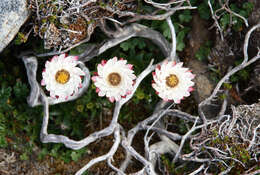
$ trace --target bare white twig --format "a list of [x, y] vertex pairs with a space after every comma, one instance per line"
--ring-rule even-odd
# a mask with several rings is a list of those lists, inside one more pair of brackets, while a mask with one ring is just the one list
[[196, 175], [200, 172], [205, 168], [205, 165], [203, 163], [198, 169], [188, 175]]
[[166, 20], [170, 28], [172, 39], [172, 47], [170, 56], [170, 60], [174, 61], [175, 59], [176, 61], [176, 42], [177, 44], [176, 39], [176, 35], [174, 27], [173, 23], [172, 25], [171, 17], [168, 17]]
[[115, 129], [114, 136], [115, 140], [113, 145], [109, 152], [106, 154], [91, 160], [90, 162], [83, 167], [78, 171], [77, 172], [75, 175], [79, 175], [83, 174], [86, 170], [95, 164], [102, 161], [109, 159], [111, 159], [117, 150], [119, 146], [121, 138], [120, 140], [120, 130], [118, 125]]
[[224, 40], [223, 31], [220, 26], [217, 19], [216, 18], [214, 14], [214, 13], [210, 0], [208, 0], [208, 5], [209, 5], [212, 17], [215, 22], [216, 27], [217, 26], [220, 36], [221, 36], [221, 40], [223, 41]]

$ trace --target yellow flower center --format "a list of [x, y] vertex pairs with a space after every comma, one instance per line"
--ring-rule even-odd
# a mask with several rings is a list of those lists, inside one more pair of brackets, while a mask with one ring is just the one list
[[166, 78], [166, 85], [172, 88], [176, 86], [179, 82], [179, 81], [176, 75], [175, 74], [171, 74], [167, 77]]
[[108, 76], [108, 81], [112, 86], [116, 86], [120, 84], [121, 80], [121, 76], [117, 73], [113, 72], [114, 73], [110, 73]]
[[61, 84], [64, 84], [68, 82], [70, 78], [70, 75], [68, 71], [63, 69], [61, 70], [60, 70], [56, 73], [55, 78], [56, 81]]

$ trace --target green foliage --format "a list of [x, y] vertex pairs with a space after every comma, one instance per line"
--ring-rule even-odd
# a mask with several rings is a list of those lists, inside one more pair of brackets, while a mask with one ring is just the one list
[[228, 83], [223, 83], [224, 88], [229, 90], [232, 89], [232, 85]]
[[144, 40], [139, 40], [141, 39], [133, 38], [135, 39], [128, 41], [130, 42], [123, 42], [121, 45], [120, 43], [120, 47], [124, 50], [122, 51], [127, 51], [132, 50], [132, 52], [135, 48], [142, 49], [146, 46], [146, 42], [145, 44]]
[[[249, 70], [250, 72], [250, 67], [248, 67], [239, 71], [235, 74], [230, 77], [231, 82], [234, 83], [238, 82], [240, 80], [245, 81], [249, 79], [250, 77]], [[236, 67], [237, 66], [242, 63], [242, 59], [241, 59], [237, 61], [235, 63]]]
[[20, 45], [21, 44], [26, 43], [26, 42], [28, 38], [28, 36], [20, 32], [19, 31], [14, 42], [16, 45]]
[[[43, 159], [47, 155], [49, 155], [65, 161], [65, 162], [76, 161], [85, 153], [86, 149], [83, 149], [75, 151], [67, 149], [61, 144], [41, 144], [39, 138], [40, 131], [43, 113], [42, 112], [42, 107], [36, 107], [32, 108], [27, 105], [26, 98], [29, 94], [29, 87], [20, 79], [16, 79], [16, 76], [20, 76], [20, 74], [14, 75], [8, 73], [8, 67], [1, 66], [4, 63], [0, 61], [0, 73], [3, 76], [0, 76], [0, 148], [4, 148], [8, 146], [22, 153], [19, 158], [22, 160], [28, 160], [32, 154], [34, 147], [41, 148], [37, 156], [39, 159]], [[49, 132], [54, 133], [61, 133], [63, 126], [64, 133], [76, 138], [81, 138], [85, 136], [82, 133], [82, 128], [84, 128], [84, 124], [83, 120], [94, 118], [95, 114], [99, 112], [101, 106], [100, 102], [92, 99], [99, 99], [92, 95], [89, 95], [96, 90], [90, 88], [90, 92], [87, 93], [75, 103], [64, 105], [67, 107], [62, 107], [62, 105], [57, 105], [54, 110], [51, 106], [50, 116], [51, 118], [50, 123], [54, 123], [54, 125], [50, 124]], [[90, 102], [94, 103], [93, 107], [89, 108], [82, 107], [84, 108], [82, 110], [78, 110], [80, 105], [85, 103], [87, 104]], [[17, 67], [16, 68], [19, 72], [21, 68]], [[75, 118], [71, 118], [72, 115]]]
[[181, 166], [177, 165], [174, 164], [176, 163], [172, 163], [172, 159], [166, 156], [167, 155], [162, 155], [161, 158], [163, 164], [166, 168], [168, 172], [168, 174], [179, 175], [184, 174], [188, 174], [186, 173], [192, 169], [187, 168], [189, 167], [189, 165], [185, 163]]
[[[214, 147], [215, 147], [226, 152], [228, 151], [233, 159], [233, 160], [227, 161], [224, 162], [235, 167], [231, 170], [235, 172], [241, 171], [242, 172], [244, 168], [244, 167], [241, 166], [241, 164], [234, 160], [238, 160], [242, 162], [247, 165], [251, 164], [250, 163], [251, 156], [249, 152], [246, 148], [247, 148], [247, 144], [245, 143], [239, 143], [239, 141], [237, 141], [237, 138], [226, 136], [224, 138], [220, 138], [217, 133], [215, 134], [214, 132], [216, 131], [213, 131], [214, 138], [208, 143], [209, 146]], [[220, 163], [220, 168], [223, 168], [221, 164]]]
[[203, 3], [202, 3], [198, 6], [198, 10], [199, 14], [202, 19], [209, 20], [211, 18], [211, 14], [210, 9], [208, 5], [207, 0], [204, 0]]
[[206, 60], [209, 54], [210, 54], [210, 50], [211, 46], [212, 45], [210, 41], [207, 41], [206, 43], [201, 46], [195, 55], [196, 58], [201, 61]]
[[[232, 29], [236, 31], [241, 31], [243, 26], [244, 26], [244, 22], [242, 19], [235, 15], [230, 13], [227, 11], [223, 9], [224, 10], [220, 10], [217, 14], [219, 17], [219, 22], [222, 29], [225, 30], [230, 26], [232, 26]], [[237, 3], [231, 3], [229, 4], [230, 10], [246, 18], [248, 18], [253, 9], [253, 3], [249, 2], [245, 2], [241, 4]], [[212, 15], [208, 4], [208, 0], [203, 0], [203, 2], [199, 4], [198, 5], [198, 11], [202, 19], [208, 20], [212, 18]], [[214, 12], [219, 9], [221, 8], [220, 4], [216, 1], [212, 0], [210, 1]], [[229, 22], [233, 21], [232, 22], [232, 23]]]
[[185, 23], [190, 22], [192, 18], [191, 13], [191, 11], [189, 10], [185, 10], [180, 14], [178, 16], [180, 23]]
[[253, 11], [254, 7], [254, 6], [252, 2], [247, 2], [243, 3], [242, 8], [247, 12], [245, 13], [249, 14]]
[[[177, 45], [176, 47], [177, 51], [183, 51], [183, 50], [185, 47], [185, 38], [190, 30], [190, 28], [183, 25], [186, 25], [184, 24], [191, 21], [192, 17], [190, 13], [190, 11], [184, 11], [184, 13], [177, 14], [176, 16], [172, 17], [172, 19], [174, 22], [174, 26], [176, 34]], [[167, 38], [170, 42], [171, 38], [171, 32], [169, 27], [166, 21], [160, 22], [162, 21], [152, 21], [152, 23], [151, 25], [153, 29], [158, 30], [163, 34], [165, 38]]]
[[12, 106], [10, 104], [10, 99], [9, 99], [11, 95], [12, 88], [10, 87], [4, 88], [6, 87], [1, 87], [0, 92], [0, 103], [2, 110], [6, 111], [7, 110], [11, 110], [12, 108]]
[[28, 160], [29, 158], [26, 152], [24, 152], [24, 153], [20, 155], [20, 159], [23, 160]]
[[18, 81], [13, 88], [15, 97], [19, 99], [21, 99], [19, 98], [25, 99], [26, 95], [30, 92], [29, 91], [28, 87], [24, 84], [22, 82]]
[[6, 125], [6, 120], [4, 114], [0, 112], [0, 148], [3, 148], [8, 146], [7, 141], [5, 137], [6, 135], [6, 131], [7, 129], [5, 125]]
[[70, 155], [72, 160], [74, 161], [78, 161], [86, 151], [86, 148], [82, 148], [82, 149], [74, 151], [72, 151]]
[[179, 51], [183, 51], [184, 47], [185, 49], [185, 44], [184, 39], [186, 35], [189, 31], [190, 29], [189, 28], [185, 28], [183, 29], [177, 34], [177, 38], [175, 39], [177, 39], [177, 43], [176, 50]]
[[179, 131], [180, 131], [181, 134], [185, 134], [188, 130], [186, 129], [188, 129], [185, 122], [183, 121], [185, 120], [181, 120], [179, 121], [177, 126]]
[[166, 169], [170, 172], [168, 173], [175, 173], [175, 164], [171, 162], [172, 161], [168, 159], [170, 158], [168, 158], [164, 155], [161, 156], [161, 157], [163, 164], [168, 168]]
[[[220, 20], [220, 24], [223, 29], [226, 29], [228, 25], [232, 26], [232, 29], [236, 31], [241, 31], [244, 24], [244, 21], [240, 18], [239, 17], [232, 14], [227, 13], [223, 15]], [[232, 11], [246, 18], [248, 18], [249, 14], [252, 12], [253, 8], [253, 4], [248, 2], [244, 3], [243, 3], [242, 7], [239, 7], [235, 4], [230, 4], [230, 7]], [[230, 24], [230, 15], [232, 15], [232, 24]]]

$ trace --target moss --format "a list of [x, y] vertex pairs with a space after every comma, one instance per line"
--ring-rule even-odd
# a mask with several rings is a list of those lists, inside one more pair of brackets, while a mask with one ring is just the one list
[[42, 18], [41, 21], [42, 25], [43, 24], [47, 23], [47, 19], [46, 18]]
[[48, 21], [52, 23], [55, 23], [57, 19], [57, 17], [58, 16], [52, 15], [48, 17]]

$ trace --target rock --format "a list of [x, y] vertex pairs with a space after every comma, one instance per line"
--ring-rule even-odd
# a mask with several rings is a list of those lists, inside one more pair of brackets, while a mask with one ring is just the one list
[[29, 11], [27, 8], [27, 0], [0, 0], [0, 52], [11, 42], [18, 32], [20, 28], [24, 23], [27, 19], [29, 15]]
[[[194, 80], [193, 80], [195, 83], [195, 91], [193, 91], [193, 96], [194, 94], [195, 99], [198, 104], [210, 96], [215, 86], [215, 85], [210, 79], [210, 73], [209, 73], [207, 65], [204, 63], [195, 59], [188, 61], [188, 66], [196, 76]], [[218, 103], [214, 102], [214, 105], [204, 105], [202, 109], [207, 119], [211, 119], [216, 117], [220, 109], [220, 105]]]
[[195, 84], [195, 88], [196, 90], [194, 92], [195, 100], [199, 103], [204, 100], [211, 95], [212, 92], [214, 88], [214, 86], [213, 82], [209, 79], [210, 76], [207, 65], [200, 61], [193, 59], [195, 60], [191, 60], [188, 62], [188, 66], [196, 76], [194, 80]]

